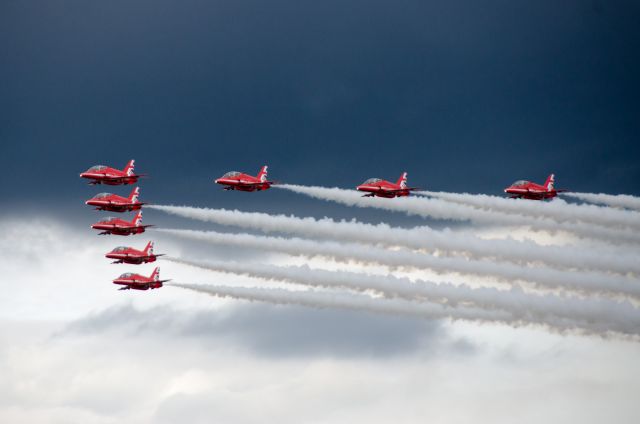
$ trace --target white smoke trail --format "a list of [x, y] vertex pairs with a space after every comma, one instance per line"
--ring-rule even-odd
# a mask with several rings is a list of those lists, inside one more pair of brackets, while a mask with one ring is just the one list
[[396, 267], [409, 267], [429, 269], [439, 272], [451, 272], [494, 277], [499, 281], [512, 283], [516, 281], [527, 281], [533, 283], [536, 287], [578, 291], [585, 293], [591, 292], [616, 295], [626, 295], [640, 299], [640, 281], [610, 274], [578, 271], [562, 271], [545, 268], [519, 266], [514, 264], [475, 260], [458, 257], [438, 257], [428, 254], [402, 250], [394, 251], [372, 246], [364, 247], [360, 245], [290, 238], [257, 236], [249, 234], [234, 234], [204, 231], [173, 229], [157, 229], [156, 231], [184, 238], [229, 246], [249, 247], [269, 251], [276, 251], [292, 255], [313, 256], [317, 255], [339, 260], [349, 259], [367, 263], [373, 263]]
[[613, 195], [601, 193], [589, 193], [567, 192], [562, 194], [564, 196], [568, 196], [592, 203], [608, 205], [608, 206], [624, 208], [640, 211], [640, 197], [629, 195]]
[[581, 299], [562, 297], [548, 294], [542, 296], [525, 294], [522, 290], [512, 289], [507, 291], [484, 287], [475, 289], [465, 285], [455, 285], [448, 283], [435, 283], [423, 280], [413, 282], [406, 278], [360, 274], [348, 272], [311, 269], [307, 266], [297, 267], [281, 267], [250, 263], [214, 262], [198, 262], [172, 258], [168, 258], [170, 261], [213, 271], [237, 274], [270, 280], [274, 280], [327, 288], [346, 288], [359, 291], [377, 291], [390, 298], [398, 297], [409, 300], [426, 300], [452, 306], [477, 307], [492, 310], [504, 310], [519, 321], [525, 321], [557, 328], [562, 328], [569, 323], [594, 333], [603, 335], [610, 331], [626, 334], [640, 335], [640, 311], [627, 302], [617, 302], [601, 299]]
[[[487, 311], [476, 308], [454, 308], [440, 304], [432, 303], [420, 303], [396, 299], [378, 299], [363, 295], [357, 295], [346, 293], [335, 294], [335, 293], [311, 291], [293, 291], [281, 289], [269, 289], [177, 283], [170, 283], [166, 285], [188, 289], [218, 297], [258, 301], [282, 305], [299, 305], [316, 308], [335, 308], [396, 315], [413, 316], [430, 319], [450, 319], [454, 321], [460, 320], [489, 323], [494, 322], [508, 324], [512, 326], [524, 325], [505, 312], [499, 311]], [[561, 330], [566, 330], [574, 328], [568, 323]]]
[[533, 230], [556, 231], [567, 231], [580, 236], [617, 244], [621, 242], [630, 243], [640, 243], [640, 233], [633, 232], [578, 222], [567, 222], [561, 225], [550, 219], [542, 217], [522, 217], [511, 214], [479, 209], [469, 206], [432, 198], [416, 197], [403, 197], [391, 199], [372, 197], [364, 197], [356, 191], [333, 188], [281, 184], [274, 187], [288, 190], [319, 199], [362, 208], [374, 208], [405, 213], [440, 220], [468, 221], [480, 224], [499, 226], [529, 227]]
[[154, 209], [186, 218], [266, 232], [276, 232], [299, 235], [306, 237], [331, 239], [354, 242], [407, 247], [417, 249], [463, 252], [475, 258], [492, 258], [520, 263], [539, 263], [560, 268], [597, 270], [608, 272], [640, 274], [640, 263], [636, 255], [628, 252], [601, 248], [597, 250], [583, 250], [576, 247], [541, 246], [529, 241], [518, 241], [510, 239], [498, 240], [486, 240], [472, 235], [447, 231], [436, 231], [427, 227], [416, 229], [393, 228], [386, 224], [371, 225], [355, 221], [335, 221], [329, 218], [317, 219], [309, 217], [301, 218], [290, 216], [220, 209], [197, 208], [184, 206], [149, 205], [148, 209]]
[[632, 228], [640, 230], [640, 213], [584, 204], [579, 205], [567, 203], [561, 199], [555, 199], [549, 202], [527, 201], [477, 194], [441, 192], [423, 191], [419, 193], [454, 203], [467, 205], [482, 209], [536, 217], [541, 216], [547, 217], [559, 223], [566, 223], [579, 221], [603, 226], [619, 228], [623, 227]]

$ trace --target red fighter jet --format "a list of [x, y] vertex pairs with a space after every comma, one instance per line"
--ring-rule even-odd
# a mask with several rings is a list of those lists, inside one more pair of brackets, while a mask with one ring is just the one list
[[150, 240], [146, 247], [142, 251], [129, 247], [122, 246], [114, 248], [113, 250], [105, 255], [108, 259], [115, 259], [114, 264], [126, 263], [139, 265], [145, 263], [155, 262], [159, 256], [163, 256], [165, 254], [155, 254], [153, 250], [154, 248], [154, 242]]
[[104, 230], [98, 235], [114, 234], [127, 236], [133, 234], [139, 234], [144, 232], [147, 227], [151, 227], [153, 225], [141, 225], [142, 217], [142, 211], [139, 211], [131, 222], [118, 218], [107, 218], [90, 226], [94, 229], [99, 230]]
[[90, 168], [86, 171], [80, 174], [80, 178], [86, 178], [92, 180], [88, 183], [91, 185], [101, 184], [112, 185], [120, 185], [135, 184], [140, 177], [144, 176], [144, 174], [134, 174], [134, 166], [135, 162], [132, 158], [127, 164], [123, 171], [102, 165], [96, 165]]
[[505, 193], [510, 194], [510, 198], [522, 198], [534, 200], [539, 200], [550, 199], [556, 197], [558, 193], [567, 191], [568, 190], [554, 188], [554, 174], [548, 175], [548, 177], [544, 185], [540, 185], [529, 181], [523, 180], [517, 181], [505, 189]]
[[256, 177], [235, 171], [228, 172], [221, 177], [215, 180], [215, 183], [223, 185], [225, 190], [235, 190], [251, 192], [269, 189], [274, 182], [267, 180], [267, 167], [265, 164], [260, 170]]
[[124, 212], [136, 210], [140, 210], [145, 203], [138, 201], [139, 193], [139, 187], [135, 187], [127, 198], [109, 193], [102, 193], [98, 194], [91, 199], [85, 202], [88, 205], [96, 207], [96, 210], [103, 210], [117, 212]]
[[132, 289], [137, 290], [141, 290], [156, 289], [162, 287], [164, 282], [171, 281], [169, 280], [159, 280], [159, 274], [160, 268], [156, 267], [150, 276], [148, 277], [133, 273], [125, 273], [113, 280], [113, 284], [123, 285], [123, 287], [118, 290], [128, 290]]
[[359, 191], [368, 192], [362, 197], [373, 197], [373, 196], [389, 198], [409, 196], [411, 190], [418, 190], [414, 187], [407, 187], [407, 173], [404, 171], [395, 184], [388, 181], [377, 178], [371, 178], [367, 180], [362, 184], [355, 188]]

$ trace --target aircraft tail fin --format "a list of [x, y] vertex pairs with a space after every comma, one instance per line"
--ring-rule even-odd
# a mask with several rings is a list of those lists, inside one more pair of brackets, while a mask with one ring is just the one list
[[154, 246], [154, 242], [150, 240], [144, 250], [144, 253], [147, 255], [153, 255]]
[[268, 166], [264, 165], [260, 170], [257, 176], [258, 179], [262, 182], [268, 181], [267, 180], [267, 174]]
[[142, 210], [139, 210], [135, 217], [134, 216], [133, 224], [134, 226], [138, 226], [141, 224], [142, 220]]
[[131, 159], [127, 164], [124, 169], [125, 174], [128, 176], [130, 176], [134, 174], [134, 172], [135, 160]]
[[138, 201], [139, 193], [139, 187], [135, 187], [131, 192], [129, 196], [129, 201], [133, 203], [134, 203]]
[[554, 174], [550, 174], [547, 179], [544, 185], [544, 186], [547, 191], [551, 191], [554, 190], [554, 186], [555, 178]]
[[161, 278], [159, 276], [160, 268], [161, 267], [156, 267], [152, 273], [150, 277], [153, 281], [157, 281]]
[[396, 183], [398, 185], [403, 189], [407, 187], [407, 172], [403, 172], [399, 178]]

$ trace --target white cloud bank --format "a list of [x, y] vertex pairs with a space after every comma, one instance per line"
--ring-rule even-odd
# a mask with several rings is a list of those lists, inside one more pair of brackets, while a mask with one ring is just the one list
[[[435, 422], [460, 423], [479, 422], [512, 423], [515, 417], [521, 423], [609, 422], [636, 423], [640, 372], [637, 366], [640, 346], [635, 343], [587, 337], [559, 336], [531, 329], [512, 330], [502, 325], [432, 324], [425, 320], [279, 306], [257, 306], [242, 302], [228, 302], [168, 287], [150, 292], [117, 292], [108, 279], [133, 267], [109, 264], [101, 255], [116, 244], [143, 245], [143, 238], [100, 238], [76, 227], [51, 220], [1, 219], [0, 268], [3, 272], [0, 288], [0, 423], [237, 423], [276, 422], [285, 424], [304, 422], [342, 423]], [[163, 277], [214, 284], [260, 284], [247, 278], [192, 271], [163, 262]], [[163, 242], [157, 250], [178, 255], [184, 247]], [[150, 271], [151, 265], [134, 269]]]

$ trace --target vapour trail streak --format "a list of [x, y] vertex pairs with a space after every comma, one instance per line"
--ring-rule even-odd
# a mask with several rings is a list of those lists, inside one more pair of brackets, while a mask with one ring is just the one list
[[422, 191], [418, 193], [454, 203], [467, 205], [486, 210], [494, 210], [507, 213], [538, 217], [543, 216], [560, 223], [581, 221], [598, 225], [617, 228], [623, 227], [634, 228], [640, 230], [640, 213], [623, 210], [618, 210], [607, 207], [583, 204], [579, 205], [567, 203], [561, 199], [555, 199], [549, 202], [529, 201], [524, 201], [480, 194]]
[[422, 280], [414, 282], [404, 278], [312, 269], [306, 266], [298, 267], [281, 267], [250, 263], [214, 262], [199, 262], [172, 258], [168, 258], [169, 261], [218, 272], [225, 272], [270, 280], [274, 280], [327, 288], [345, 288], [361, 291], [375, 290], [390, 298], [398, 297], [409, 300], [425, 300], [452, 305], [474, 306], [491, 310], [497, 309], [506, 311], [519, 322], [524, 321], [561, 328], [570, 323], [590, 332], [603, 335], [610, 331], [626, 334], [640, 334], [640, 311], [627, 302], [615, 302], [606, 300], [563, 298], [553, 295], [536, 296], [525, 294], [522, 290], [514, 289], [503, 291], [487, 287], [474, 289], [466, 285], [440, 284]]
[[[334, 308], [365, 311], [375, 313], [422, 317], [420, 318], [462, 320], [476, 322], [497, 322], [517, 326], [527, 324], [518, 322], [507, 313], [500, 311], [487, 311], [476, 308], [452, 308], [444, 305], [433, 303], [419, 303], [396, 299], [378, 299], [363, 295], [355, 295], [347, 293], [334, 294], [334, 293], [310, 291], [293, 291], [281, 289], [271, 289], [176, 283], [170, 283], [166, 285], [188, 289], [222, 298], [226, 297], [231, 298], [285, 305], [299, 305], [317, 308]], [[566, 325], [562, 330], [572, 329], [571, 325]]]
[[428, 254], [406, 251], [394, 251], [372, 246], [364, 247], [360, 245], [290, 238], [257, 236], [248, 234], [234, 234], [205, 231], [170, 229], [157, 229], [156, 231], [184, 238], [218, 244], [253, 248], [268, 251], [276, 251], [293, 255], [311, 256], [318, 255], [339, 260], [350, 259], [366, 263], [375, 263], [390, 266], [425, 268], [440, 272], [453, 272], [494, 277], [501, 281], [512, 282], [521, 280], [528, 281], [541, 288], [566, 289], [587, 293], [591, 292], [612, 294], [617, 295], [621, 294], [640, 298], [640, 281], [610, 274], [576, 271], [561, 271], [553, 269], [533, 267], [525, 267], [507, 263], [497, 263], [488, 261], [470, 260], [459, 257], [438, 257]]
[[405, 197], [390, 199], [361, 196], [358, 192], [335, 188], [281, 184], [274, 187], [288, 190], [322, 200], [337, 202], [345, 205], [366, 208], [374, 208], [405, 213], [435, 219], [473, 222], [479, 224], [504, 226], [529, 227], [534, 230], [557, 231], [567, 231], [583, 237], [617, 243], [640, 243], [640, 233], [632, 232], [590, 224], [580, 222], [559, 224], [551, 219], [539, 217], [521, 217], [516, 215], [485, 210], [432, 198]]
[[473, 235], [448, 231], [436, 231], [427, 227], [409, 229], [395, 228], [383, 223], [375, 225], [362, 223], [355, 221], [335, 221], [329, 218], [317, 219], [309, 217], [301, 218], [290, 216], [220, 209], [211, 209], [182, 206], [148, 205], [147, 209], [154, 209], [186, 218], [266, 232], [275, 232], [300, 235], [305, 237], [329, 239], [392, 246], [403, 246], [415, 249], [437, 250], [457, 252], [463, 252], [475, 258], [492, 258], [520, 263], [532, 263], [541, 262], [548, 266], [575, 269], [587, 269], [623, 273], [640, 273], [640, 262], [635, 255], [623, 250], [614, 250], [602, 248], [585, 250], [574, 247], [542, 246], [530, 241], [502, 240], [485, 240]]
[[626, 208], [640, 211], [640, 197], [629, 195], [619, 194], [621, 195], [613, 195], [601, 193], [590, 193], [568, 192], [563, 194], [563, 196], [569, 196], [588, 202], [609, 205], [609, 206]]

